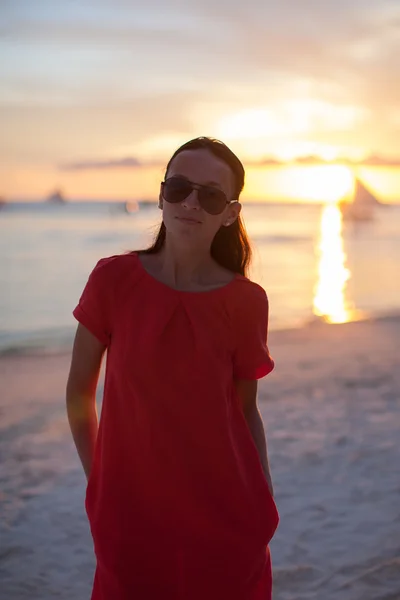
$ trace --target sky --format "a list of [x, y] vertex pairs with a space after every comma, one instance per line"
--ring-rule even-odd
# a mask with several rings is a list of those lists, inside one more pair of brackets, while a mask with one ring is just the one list
[[[298, 0], [274, 2], [255, 0], [148, 0], [145, 5], [137, 0], [93, 0], [58, 2], [47, 0], [0, 0], [0, 195], [12, 198], [42, 197], [59, 185], [73, 198], [122, 198], [154, 196], [167, 159], [181, 143], [199, 135], [209, 135], [223, 140], [240, 156], [247, 170], [249, 198], [277, 197], [319, 195], [322, 188], [339, 182], [348, 187], [349, 175], [355, 172], [387, 200], [400, 200], [400, 0]], [[316, 160], [344, 161], [347, 167], [315, 167]]]

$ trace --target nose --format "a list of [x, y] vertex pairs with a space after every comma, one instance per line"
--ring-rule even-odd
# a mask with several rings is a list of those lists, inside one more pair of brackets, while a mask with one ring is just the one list
[[198, 191], [197, 189], [193, 189], [189, 195], [183, 200], [182, 204], [186, 207], [190, 209], [194, 208], [199, 210], [200, 206], [198, 199]]

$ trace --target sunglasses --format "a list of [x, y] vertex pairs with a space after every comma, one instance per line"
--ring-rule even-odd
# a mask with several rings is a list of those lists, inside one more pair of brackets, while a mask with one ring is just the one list
[[198, 201], [203, 210], [208, 213], [214, 215], [221, 214], [226, 206], [232, 202], [237, 202], [237, 200], [229, 201], [223, 191], [215, 187], [193, 183], [181, 177], [171, 177], [161, 183], [162, 189], [162, 197], [169, 203], [179, 203], [186, 199], [191, 194], [193, 190], [197, 190], [198, 194]]

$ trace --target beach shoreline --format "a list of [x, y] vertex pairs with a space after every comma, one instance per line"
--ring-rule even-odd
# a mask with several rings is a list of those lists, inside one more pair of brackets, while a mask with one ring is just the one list
[[[400, 335], [400, 315], [338, 325], [329, 325], [319, 322], [297, 329], [270, 331], [269, 345], [276, 364], [275, 370], [259, 384], [259, 404], [266, 428], [272, 474], [281, 522], [271, 545], [274, 573], [274, 600], [331, 600], [394, 600], [400, 597], [400, 453], [398, 447], [398, 432], [400, 428], [400, 371], [397, 358]], [[4, 595], [9, 599], [89, 598], [94, 566], [93, 551], [84, 509], [85, 479], [70, 437], [66, 416], [64, 394], [70, 359], [70, 349], [55, 354], [37, 353], [0, 355], [0, 379], [2, 383], [0, 452], [2, 457], [0, 472], [0, 576]]]
[[[25, 337], [21, 337], [18, 341], [14, 340], [0, 346], [0, 361], [4, 358], [40, 356], [44, 357], [49, 356], [70, 356], [72, 350], [73, 340], [76, 329], [76, 324], [66, 333], [59, 335], [52, 331], [49, 335], [41, 334], [32, 335]], [[336, 327], [345, 326], [357, 323], [370, 322], [400, 321], [400, 311], [394, 310], [392, 311], [384, 311], [380, 313], [374, 313], [360, 312], [349, 321], [341, 323], [329, 323], [322, 317], [314, 316], [298, 324], [269, 327], [269, 335], [270, 339], [275, 338], [279, 341], [279, 337], [301, 330], [306, 332], [315, 328], [328, 327]]]

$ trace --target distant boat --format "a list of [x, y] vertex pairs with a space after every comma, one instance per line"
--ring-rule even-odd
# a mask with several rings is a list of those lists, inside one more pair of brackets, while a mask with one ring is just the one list
[[138, 200], [128, 201], [124, 203], [124, 211], [129, 214], [135, 213], [139, 211], [140, 210], [147, 209], [155, 206], [155, 202], [151, 200], [145, 200]]
[[7, 203], [7, 202], [4, 197], [0, 196], [0, 209], [4, 207]]
[[138, 201], [139, 208], [141, 209], [145, 209], [154, 207], [156, 205], [155, 201], [147, 199], [142, 200]]
[[355, 190], [352, 199], [348, 200], [344, 200], [338, 204], [344, 219], [356, 221], [368, 221], [373, 219], [375, 214], [375, 209], [382, 204], [375, 196], [360, 180], [356, 178], [355, 183]]
[[47, 202], [58, 204], [65, 203], [66, 201], [64, 195], [60, 189], [55, 189], [47, 198]]
[[138, 203], [135, 201], [128, 201], [124, 203], [124, 211], [129, 214], [136, 213], [139, 209]]

